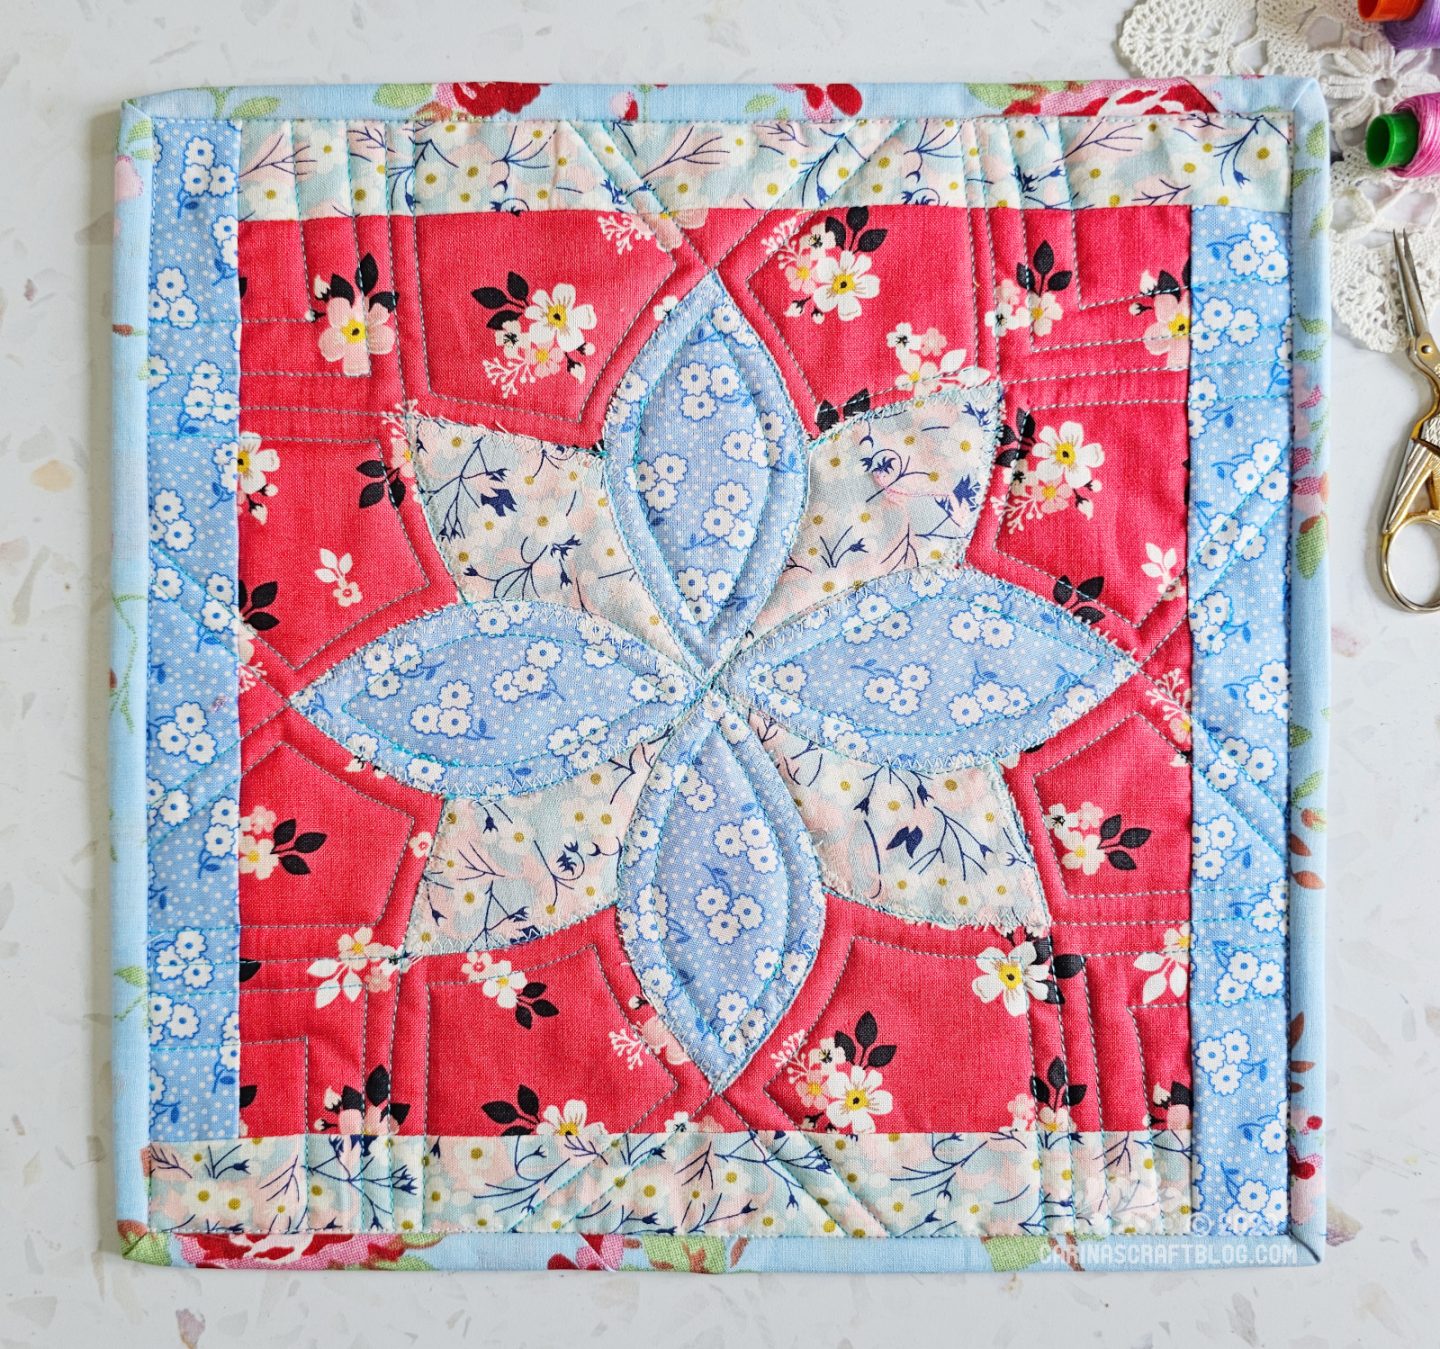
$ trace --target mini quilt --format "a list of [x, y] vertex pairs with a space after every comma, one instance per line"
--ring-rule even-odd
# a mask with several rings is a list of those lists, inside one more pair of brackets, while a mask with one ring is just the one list
[[941, 1270], [1316, 1261], [1322, 1248], [1320, 918], [1325, 704], [1326, 124], [1312, 84], [1270, 78], [1146, 84], [566, 88], [489, 82], [183, 91], [125, 106], [116, 171], [114, 649], [112, 679], [117, 1119], [121, 1240], [132, 1259], [221, 1267]]

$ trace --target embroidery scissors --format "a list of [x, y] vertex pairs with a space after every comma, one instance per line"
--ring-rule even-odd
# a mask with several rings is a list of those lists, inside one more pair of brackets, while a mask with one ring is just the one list
[[1440, 594], [1427, 602], [1416, 602], [1400, 592], [1391, 574], [1389, 554], [1395, 538], [1405, 527], [1421, 524], [1440, 531], [1440, 344], [1429, 329], [1426, 307], [1407, 233], [1395, 232], [1393, 238], [1403, 312], [1408, 332], [1407, 351], [1410, 362], [1425, 375], [1431, 387], [1431, 405], [1414, 423], [1399, 464], [1389, 505], [1379, 532], [1379, 552], [1381, 576], [1388, 593], [1396, 603], [1413, 612], [1440, 612]]

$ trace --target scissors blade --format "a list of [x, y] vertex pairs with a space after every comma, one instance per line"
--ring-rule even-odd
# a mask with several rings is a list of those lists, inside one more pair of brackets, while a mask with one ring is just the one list
[[1402, 304], [1410, 338], [1413, 342], [1422, 336], [1428, 325], [1427, 310], [1407, 232], [1392, 232]]

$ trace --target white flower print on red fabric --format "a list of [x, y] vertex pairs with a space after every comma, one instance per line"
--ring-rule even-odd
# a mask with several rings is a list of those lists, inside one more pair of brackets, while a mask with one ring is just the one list
[[1028, 259], [1017, 262], [1014, 277], [1004, 277], [997, 288], [994, 308], [985, 315], [987, 325], [999, 335], [1019, 329], [1029, 329], [1033, 336], [1044, 337], [1065, 314], [1057, 295], [1069, 289], [1074, 274], [1066, 268], [1057, 269], [1054, 251], [1050, 243], [1042, 240]]
[[812, 297], [814, 320], [819, 324], [827, 313], [834, 312], [840, 321], [849, 321], [859, 317], [862, 311], [861, 301], [874, 298], [880, 291], [880, 278], [871, 273], [872, 260], [867, 256], [843, 250], [836, 255], [826, 254], [815, 266], [816, 289]]
[[1081, 830], [1061, 827], [1055, 831], [1057, 841], [1062, 849], [1061, 864], [1068, 869], [1080, 871], [1084, 875], [1093, 876], [1103, 863], [1104, 857], [1098, 833], [1086, 833]]
[[832, 241], [822, 228], [816, 227], [787, 242], [778, 251], [777, 261], [791, 289], [806, 299], [813, 296], [819, 283], [816, 273], [817, 264], [824, 257]]
[[1020, 307], [1026, 323], [1036, 335], [1044, 335], [1048, 333], [1055, 322], [1063, 316], [1063, 309], [1055, 296], [1047, 292], [1039, 294], [1031, 293], [1026, 295]]
[[588, 1120], [588, 1106], [583, 1100], [569, 1099], [562, 1107], [554, 1105], [546, 1106], [534, 1130], [537, 1135], [557, 1137], [571, 1144], [590, 1143], [605, 1136], [607, 1130], [603, 1122]]
[[353, 933], [342, 934], [337, 940], [337, 957], [317, 959], [307, 967], [307, 974], [322, 981], [316, 991], [315, 1007], [324, 1008], [342, 996], [350, 1002], [357, 1001], [362, 992], [380, 992], [387, 988], [397, 968], [395, 949], [374, 940], [373, 929], [359, 926]]
[[798, 1096], [801, 1112], [806, 1115], [818, 1116], [826, 1113], [830, 1100], [826, 1087], [834, 1074], [833, 1070], [825, 1065], [816, 1063], [801, 1068], [791, 1080]]
[[830, 1122], [840, 1129], [849, 1128], [855, 1133], [867, 1133], [875, 1130], [874, 1116], [889, 1114], [893, 1105], [892, 1094], [882, 1087], [882, 1075], [879, 1071], [856, 1065], [845, 1067], [830, 1075], [825, 1082], [825, 1093], [829, 1099], [825, 1112]]
[[884, 1088], [881, 1069], [892, 1063], [899, 1049], [895, 1044], [879, 1043], [880, 1027], [873, 1013], [866, 1011], [859, 1016], [852, 1031], [838, 1029], [805, 1050], [805, 1032], [795, 1032], [772, 1057], [796, 1093], [802, 1125], [808, 1129], [849, 1131], [858, 1135], [875, 1131], [874, 1117], [889, 1114], [894, 1104], [892, 1093]]
[[1050, 968], [1048, 960], [1041, 960], [1035, 942], [1026, 939], [1007, 952], [997, 947], [989, 947], [975, 959], [982, 972], [972, 980], [972, 990], [984, 1002], [989, 1003], [999, 998], [1010, 1016], [1022, 1016], [1028, 1010], [1031, 1000], [1047, 1001], [1049, 992]]
[[343, 608], [356, 604], [362, 599], [362, 593], [358, 584], [349, 576], [354, 563], [349, 552], [339, 555], [328, 549], [320, 548], [319, 553], [320, 567], [314, 569], [314, 574], [321, 583], [333, 586], [332, 595], [337, 605]]
[[534, 292], [523, 314], [529, 325], [527, 336], [534, 345], [553, 345], [563, 352], [574, 352], [586, 346], [585, 333], [596, 326], [596, 312], [591, 304], [577, 304], [576, 288], [568, 283], [559, 283], [550, 292], [540, 288]]
[[222, 471], [233, 483], [239, 503], [257, 523], [265, 524], [268, 513], [268, 500], [277, 494], [278, 488], [268, 477], [280, 469], [280, 456], [275, 449], [263, 446], [261, 437], [253, 432], [242, 432], [236, 442], [222, 446], [216, 454], [226, 453], [228, 461], [222, 467]]
[[646, 224], [638, 215], [627, 215], [600, 216], [597, 223], [602, 235], [614, 246], [617, 254], [623, 256], [638, 244], [650, 241], [654, 236]]
[[520, 994], [526, 986], [527, 978], [523, 971], [517, 969], [507, 960], [495, 960], [487, 953], [480, 952], [467, 959], [462, 966], [462, 971], [468, 980], [480, 984], [482, 993], [495, 1001], [497, 1007], [507, 1010], [515, 1008]]
[[592, 303], [580, 302], [575, 285], [563, 281], [546, 288], [532, 288], [528, 280], [515, 271], [509, 271], [504, 287], [488, 285], [475, 288], [471, 296], [486, 310], [492, 311], [487, 321], [502, 355], [483, 362], [484, 373], [500, 390], [503, 397], [512, 397], [521, 387], [566, 370], [578, 381], [584, 381], [587, 372], [581, 357], [593, 354], [596, 347], [587, 335], [600, 321]]
[[901, 323], [886, 336], [887, 346], [894, 350], [901, 369], [895, 380], [895, 386], [920, 398], [930, 397], [944, 387], [963, 389], [978, 387], [991, 377], [988, 371], [969, 363], [967, 353], [963, 348], [948, 349], [947, 337], [933, 326], [918, 334], [910, 323]]
[[278, 868], [293, 876], [305, 876], [311, 872], [307, 857], [321, 850], [327, 841], [327, 835], [322, 831], [300, 829], [296, 818], [278, 819], [274, 811], [262, 805], [256, 805], [239, 822], [237, 843], [238, 867], [241, 876], [252, 876], [258, 881], [268, 880]]
[[1181, 750], [1188, 749], [1191, 743], [1193, 726], [1191, 715], [1192, 692], [1183, 669], [1175, 668], [1153, 677], [1151, 687], [1146, 688], [1145, 699], [1165, 718], [1166, 728]]
[[612, 1050], [624, 1063], [628, 1070], [633, 1070], [649, 1056], [654, 1056], [671, 1065], [679, 1065], [689, 1062], [689, 1057], [662, 1019], [654, 1011], [642, 996], [631, 999], [631, 1010], [642, 1015], [649, 1009], [649, 1017], [636, 1024], [628, 1021], [623, 1030], [609, 1032], [608, 1037]]
[[1173, 599], [1179, 595], [1183, 587], [1182, 578], [1178, 570], [1180, 565], [1176, 548], [1163, 548], [1151, 542], [1145, 544], [1147, 560], [1141, 567], [1142, 573], [1156, 582], [1157, 594], [1161, 600]]
[[1135, 968], [1148, 973], [1142, 992], [1142, 1001], [1148, 1005], [1164, 995], [1167, 989], [1175, 997], [1182, 997], [1188, 984], [1191, 950], [1191, 935], [1188, 922], [1166, 930], [1164, 937], [1164, 949], [1160, 952], [1143, 952], [1134, 962]]
[[315, 1132], [331, 1132], [341, 1141], [342, 1155], [353, 1155], [355, 1161], [360, 1161], [354, 1140], [359, 1136], [388, 1137], [396, 1135], [409, 1112], [410, 1105], [390, 1100], [390, 1075], [384, 1066], [376, 1066], [361, 1085], [347, 1085], [339, 1089], [327, 1085], [322, 1100], [325, 1113], [313, 1122]]
[[319, 350], [326, 361], [339, 362], [346, 376], [360, 376], [368, 373], [370, 355], [384, 355], [393, 349], [396, 333], [388, 326], [390, 314], [378, 306], [366, 307], [358, 302], [335, 298], [326, 302], [325, 313], [328, 326], [319, 337]]
[[1096, 471], [1106, 460], [1102, 445], [1087, 439], [1083, 424], [1073, 421], [1039, 427], [1030, 411], [1019, 409], [1013, 426], [1003, 426], [997, 463], [1011, 469], [1007, 492], [995, 498], [994, 505], [1002, 514], [1006, 530], [1015, 531], [1072, 507], [1087, 519], [1094, 517], [1094, 496], [1104, 487]]
[[1036, 293], [1023, 290], [1012, 279], [1006, 278], [1001, 281], [997, 296], [995, 309], [987, 313], [986, 317], [991, 327], [999, 334], [1027, 327], [1037, 336], [1045, 336], [1064, 315], [1064, 310], [1057, 298], [1049, 292]]
[[1077, 422], [1064, 422], [1058, 428], [1047, 426], [1042, 428], [1032, 452], [1036, 475], [1041, 482], [1062, 482], [1073, 491], [1094, 484], [1094, 471], [1105, 461], [1104, 451], [1098, 443], [1086, 441], [1083, 426]]
[[1141, 826], [1126, 826], [1120, 813], [1105, 814], [1101, 807], [1087, 801], [1071, 812], [1063, 803], [1053, 804], [1045, 810], [1046, 823], [1054, 836], [1062, 867], [1092, 877], [1105, 865], [1121, 871], [1135, 870], [1138, 865], [1133, 854], [1150, 840], [1152, 830]]
[[275, 854], [273, 840], [268, 837], [253, 837], [242, 832], [238, 841], [239, 870], [242, 875], [253, 875], [259, 880], [268, 880], [278, 865], [279, 859]]
[[864, 303], [880, 294], [881, 278], [874, 270], [873, 254], [882, 246], [888, 232], [884, 228], [870, 227], [868, 209], [852, 206], [842, 217], [829, 214], [779, 249], [777, 260], [795, 297], [786, 308], [786, 317], [796, 318], [807, 314], [819, 325], [832, 313], [841, 322], [853, 321], [861, 315]]

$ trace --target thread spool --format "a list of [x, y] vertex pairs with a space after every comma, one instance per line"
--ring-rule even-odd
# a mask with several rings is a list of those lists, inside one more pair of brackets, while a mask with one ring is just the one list
[[1366, 152], [1371, 166], [1387, 168], [1399, 177], [1413, 177], [1440, 174], [1440, 92], [1412, 96], [1398, 104], [1390, 113], [1382, 114], [1371, 121], [1366, 134]]
[[1382, 24], [1386, 36], [1392, 45], [1401, 50], [1421, 50], [1440, 46], [1440, 0], [1358, 0], [1359, 14], [1362, 20]]

